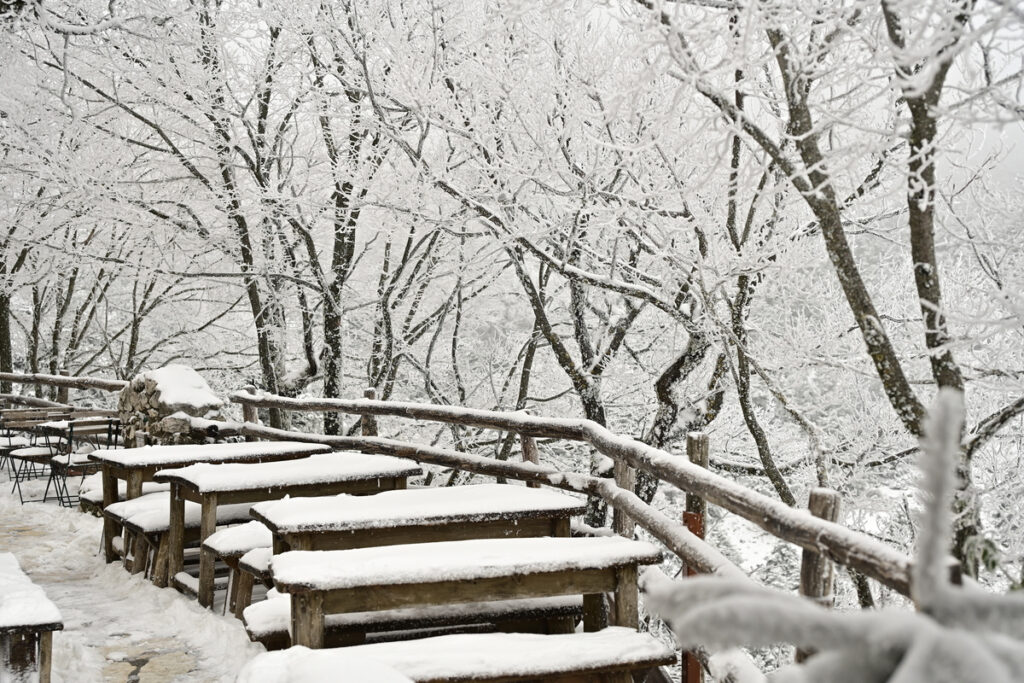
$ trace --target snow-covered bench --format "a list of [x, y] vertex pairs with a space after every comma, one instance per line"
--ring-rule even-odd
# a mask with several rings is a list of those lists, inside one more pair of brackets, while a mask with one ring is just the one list
[[229, 585], [230, 589], [225, 608], [232, 610], [239, 617], [243, 608], [251, 602], [252, 585], [251, 574], [245, 573], [249, 578], [245, 583], [244, 605], [236, 610], [243, 581], [239, 565], [241, 558], [252, 550], [263, 548], [270, 550], [272, 543], [272, 535], [265, 525], [257, 521], [251, 521], [244, 524], [223, 529], [217, 531], [201, 542], [201, 551], [222, 560], [228, 567], [230, 572]]
[[[103, 449], [92, 452], [88, 457], [101, 464], [103, 476], [103, 505], [115, 503], [120, 480], [127, 482], [126, 498], [135, 498], [142, 495], [143, 483], [152, 481], [156, 471], [185, 467], [198, 463], [255, 463], [304, 458], [316, 453], [330, 452], [330, 448], [324, 445], [301, 442], [255, 442], [157, 446], [112, 450]], [[120, 534], [120, 530], [109, 516], [105, 520], [103, 534], [103, 547], [107, 562], [114, 562], [118, 557], [113, 546], [114, 539]]]
[[38, 667], [40, 683], [49, 683], [52, 655], [52, 632], [63, 629], [62, 617], [58, 609], [21, 569], [14, 555], [9, 553], [0, 553], [0, 680], [8, 680], [5, 674], [9, 672], [15, 676], [14, 680], [22, 680], [27, 672]]
[[505, 633], [449, 635], [408, 641], [369, 644], [337, 649], [315, 650], [299, 647], [259, 655], [242, 669], [236, 683], [322, 683], [338, 680], [338, 672], [373, 671], [372, 678], [351, 679], [398, 683], [405, 681], [424, 683], [458, 682], [491, 683], [541, 680], [549, 683], [588, 680], [609, 683], [632, 683], [634, 678], [655, 667], [675, 663], [676, 657], [672, 649], [649, 635], [639, 633], [632, 629], [612, 627], [597, 632], [556, 635]]
[[[152, 493], [109, 505], [103, 511], [104, 517], [124, 528], [123, 563], [134, 573], [143, 572], [149, 565], [154, 582], [161, 586], [166, 585], [168, 577], [161, 573], [161, 568], [166, 568], [166, 558], [168, 551], [167, 533], [170, 527], [170, 493], [165, 491]], [[243, 523], [249, 520], [249, 504], [219, 506], [215, 523], [222, 525]], [[185, 539], [194, 541], [198, 539], [202, 511], [198, 504], [189, 502], [185, 505], [184, 516]]]
[[[294, 644], [318, 648], [323, 646], [325, 615], [330, 614], [561, 595], [585, 595], [585, 603], [603, 599], [603, 592], [615, 592], [614, 624], [631, 627], [637, 626], [637, 565], [659, 563], [662, 553], [650, 544], [617, 537], [595, 538], [510, 538], [399, 545], [332, 551], [292, 551], [271, 557], [270, 567], [276, 589], [292, 595], [291, 633]], [[587, 631], [599, 628], [595, 609], [585, 609], [584, 624]]]
[[[82, 481], [79, 488], [79, 508], [84, 512], [98, 516], [102, 516], [103, 510], [103, 482], [101, 473], [87, 475]], [[170, 490], [170, 485], [153, 482], [144, 482], [141, 488], [141, 495]], [[117, 481], [117, 496], [114, 502], [124, 501], [127, 497], [127, 481]]]
[[[253, 503], [291, 496], [321, 496], [342, 493], [364, 495], [394, 489], [405, 489], [408, 478], [423, 473], [415, 462], [390, 456], [358, 453], [329, 453], [291, 461], [250, 464], [214, 464], [202, 463], [178, 469], [163, 470], [154, 474], [154, 480], [171, 483], [171, 527], [169, 537], [168, 574], [175, 575], [182, 567], [183, 551], [175, 522], [185, 500], [202, 505], [201, 541], [214, 532], [213, 520], [219, 507], [225, 504]], [[200, 552], [200, 579], [198, 597], [201, 605], [210, 606], [213, 601], [213, 581], [216, 558], [212, 552]]]
[[[326, 647], [360, 644], [366, 641], [408, 639], [424, 632], [460, 629], [467, 627], [484, 627], [488, 630], [507, 631], [537, 631], [551, 633], [571, 633], [583, 612], [582, 598], [577, 595], [440, 605], [392, 610], [334, 614], [325, 617], [324, 642]], [[271, 589], [267, 599], [246, 607], [242, 615], [250, 639], [261, 643], [269, 650], [283, 649], [291, 645], [289, 629], [291, 614], [290, 597]]]

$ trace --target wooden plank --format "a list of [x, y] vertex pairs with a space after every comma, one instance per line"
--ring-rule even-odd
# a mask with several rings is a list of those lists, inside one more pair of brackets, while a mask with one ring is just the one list
[[406, 526], [348, 531], [327, 531], [321, 530], [279, 535], [294, 549], [325, 550], [342, 550], [375, 546], [491, 538], [536, 537], [551, 535], [568, 536], [568, 533], [551, 534], [553, 523], [550, 518], [525, 519], [478, 522], [459, 522], [443, 524]]
[[[108, 516], [104, 516], [103, 529], [103, 549], [106, 562], [111, 563], [116, 560], [116, 553], [113, 547], [113, 539], [118, 533], [118, 524]], [[109, 467], [103, 466], [102, 471], [103, 505], [104, 509], [118, 500], [118, 481]]]
[[329, 613], [370, 611], [427, 605], [550, 596], [601, 593], [615, 589], [616, 581], [615, 568], [574, 571], [543, 572], [478, 579], [470, 581], [434, 581], [395, 585], [361, 586], [357, 588], [324, 591], [324, 612]]

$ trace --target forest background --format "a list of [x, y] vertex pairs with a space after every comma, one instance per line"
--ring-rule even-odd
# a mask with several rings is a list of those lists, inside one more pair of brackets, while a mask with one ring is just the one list
[[[125, 377], [172, 362], [191, 364], [222, 391], [250, 384], [277, 394], [352, 397], [373, 386], [378, 397], [587, 418], [666, 450], [681, 453], [687, 431], [706, 430], [713, 440], [711, 466], [796, 506], [819, 484], [843, 493], [843, 522], [906, 550], [913, 546], [913, 464], [925, 408], [940, 387], [965, 390], [968, 417], [959, 454], [954, 551], [967, 573], [1003, 590], [1024, 583], [1022, 428], [1024, 369], [1020, 172], [1024, 12], [1006, 0], [768, 0], [747, 4], [729, 0], [549, 2], [230, 0], [80, 2], [0, 0], [0, 370]], [[723, 519], [711, 523], [710, 538], [747, 569], [775, 584], [793, 581], [796, 552], [740, 533]], [[507, 459], [515, 441], [452, 427], [416, 438]], [[609, 464], [583, 449], [541, 443], [542, 460], [568, 470], [608, 473]], [[867, 605], [895, 598], [855, 575], [840, 584], [840, 601]], [[269, 423], [339, 433], [347, 425], [271, 411]], [[637, 492], [669, 508], [680, 501], [642, 477]], [[603, 525], [606, 511], [594, 505], [586, 521]]]

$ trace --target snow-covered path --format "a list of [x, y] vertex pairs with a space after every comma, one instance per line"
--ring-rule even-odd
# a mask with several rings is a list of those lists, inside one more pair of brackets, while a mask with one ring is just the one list
[[159, 589], [138, 576], [130, 576], [118, 564], [106, 565], [98, 553], [102, 521], [77, 511], [59, 508], [54, 501], [19, 505], [16, 495], [12, 498], [6, 477], [0, 477], [0, 551], [13, 552], [26, 572], [58, 606], [64, 618], [65, 630], [54, 635], [54, 683], [126, 682], [169, 683], [231, 681], [246, 661], [264, 649], [249, 641], [239, 620], [201, 609], [196, 602], [170, 589]]

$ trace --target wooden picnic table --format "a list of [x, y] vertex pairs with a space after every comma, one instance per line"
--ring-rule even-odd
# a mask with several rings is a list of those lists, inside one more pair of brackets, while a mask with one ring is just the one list
[[417, 489], [382, 493], [368, 499], [353, 499], [345, 496], [293, 499], [261, 503], [253, 507], [251, 515], [266, 525], [274, 535], [275, 554], [290, 550], [332, 550], [396, 544], [507, 537], [569, 536], [570, 517], [584, 514], [585, 502], [556, 491], [504, 484], [481, 484], [467, 486]]
[[[38, 667], [39, 683], [49, 683], [50, 679], [52, 656], [52, 632], [63, 629], [62, 617], [58, 609], [21, 569], [16, 558], [12, 553], [0, 553], [0, 674], [13, 673], [15, 680], [22, 680], [27, 671]], [[0, 679], [7, 680], [5, 676], [0, 675]]]
[[[118, 480], [125, 480], [127, 485], [126, 498], [133, 499], [141, 495], [142, 483], [152, 481], [157, 471], [184, 467], [199, 463], [256, 463], [296, 459], [330, 451], [329, 446], [300, 442], [281, 441], [159, 446], [147, 446], [139, 448], [112, 450], [98, 450], [89, 454], [90, 459], [100, 463], [102, 470], [104, 508], [118, 500]], [[119, 532], [113, 519], [104, 518], [103, 545], [106, 560], [109, 564], [117, 559], [113, 546], [113, 538]]]
[[[600, 598], [608, 591], [615, 592], [614, 625], [638, 628], [637, 565], [661, 562], [661, 552], [652, 545], [619, 537], [575, 538], [544, 538], [486, 539], [328, 551], [292, 551], [273, 556], [270, 567], [277, 590], [291, 594], [292, 644], [321, 649], [324, 641], [324, 619], [327, 614], [374, 611], [456, 603], [583, 594], [584, 600]], [[584, 612], [584, 627], [589, 632], [603, 627], [593, 612]]]
[[[315, 454], [302, 460], [253, 464], [216, 464], [202, 463], [179, 469], [161, 470], [154, 475], [154, 481], [171, 484], [167, 575], [172, 578], [182, 571], [184, 555], [185, 500], [201, 504], [200, 544], [216, 530], [218, 505], [259, 502], [290, 496], [320, 496], [342, 494], [363, 495], [407, 487], [407, 477], [422, 475], [420, 467], [410, 461], [389, 456], [358, 453]], [[215, 558], [211, 552], [200, 551], [199, 603], [208, 608], [213, 603]]]

